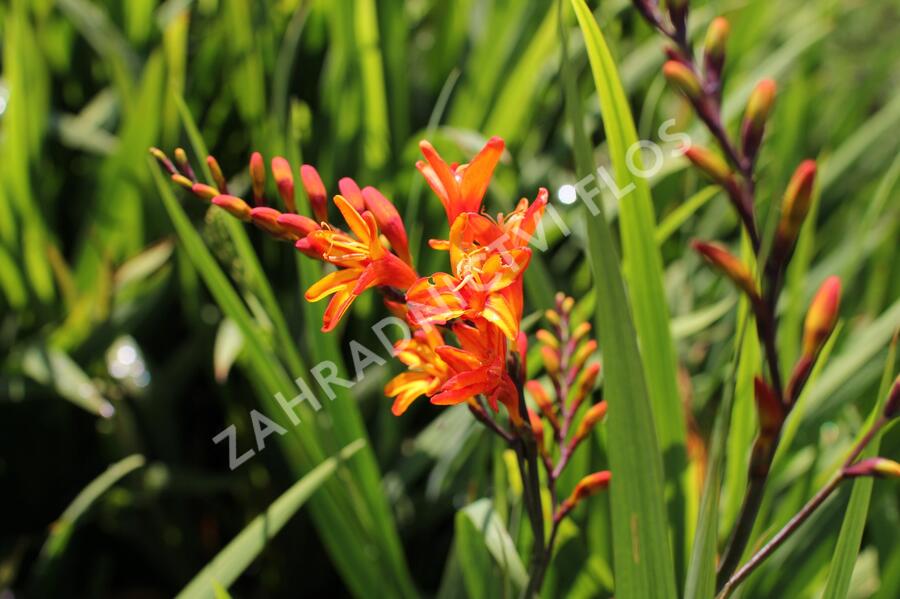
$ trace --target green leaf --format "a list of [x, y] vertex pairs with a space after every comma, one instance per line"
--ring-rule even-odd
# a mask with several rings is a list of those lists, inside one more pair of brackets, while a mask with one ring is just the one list
[[53, 388], [57, 394], [81, 408], [91, 413], [109, 419], [115, 412], [113, 405], [102, 395], [93, 382], [82, 369], [66, 352], [48, 345], [33, 345], [25, 350], [22, 359], [22, 371], [29, 377], [39, 383]]
[[111, 465], [80, 492], [51, 527], [51, 531], [42, 548], [36, 564], [34, 577], [41, 585], [46, 584], [52, 577], [51, 571], [66, 548], [77, 524], [102, 495], [124, 477], [145, 464], [145, 457], [136, 454], [127, 457]]
[[[823, 599], [843, 599], [847, 597], [853, 572], [865, 525], [874, 481], [872, 477], [861, 477], [854, 481], [851, 496], [845, 514], [832, 560]], [[897, 337], [895, 337], [886, 360], [876, 402], [866, 424], [863, 428], [867, 430], [880, 415], [893, 381], [897, 344]], [[860, 458], [867, 458], [877, 455], [880, 445], [880, 436], [873, 439]]]
[[309, 497], [319, 489], [335, 472], [341, 462], [348, 459], [365, 445], [365, 441], [361, 439], [344, 448], [337, 455], [327, 459], [295, 483], [283, 494], [262, 514], [255, 518], [188, 583], [178, 595], [179, 599], [192, 599], [206, 597], [216, 597], [215, 582], [227, 589], [261, 553], [275, 536], [303, 505]]
[[478, 555], [473, 553], [473, 545], [483, 545], [503, 574], [513, 585], [517, 591], [521, 591], [527, 583], [527, 574], [518, 554], [514, 543], [502, 521], [494, 511], [492, 499], [482, 498], [460, 510], [456, 516], [456, 531], [460, 562], [468, 587], [474, 587], [489, 583], [489, 578], [476, 582], [476, 578], [488, 575], [483, 564], [474, 559]]
[[[598, 299], [596, 303], [596, 323], [605, 366], [605, 394], [609, 403], [608, 450], [612, 473], [611, 496], [616, 596], [621, 599], [675, 596], [675, 577], [665, 513], [662, 460], [654, 419], [654, 407], [663, 423], [668, 448], [674, 452], [680, 451], [676, 440], [683, 417], [676, 391], [674, 405], [669, 405], [668, 380], [674, 366], [668, 318], [658, 311], [663, 295], [640, 301], [640, 322], [644, 325], [663, 316], [661, 328], [653, 333], [646, 330], [642, 342], [648, 352], [647, 363], [657, 364], [662, 370], [653, 374], [654, 387], [663, 401], [653, 406], [628, 301], [610, 226], [602, 213], [587, 220], [589, 252]], [[578, 22], [583, 32], [605, 116], [604, 123], [615, 162], [623, 157], [634, 127], [611, 57], [595, 20], [583, 0], [571, 0]], [[628, 230], [622, 233], [630, 238], [626, 246], [637, 252], [629, 257], [633, 275], [640, 285], [661, 285], [661, 281], [652, 281], [661, 268], [655, 242], [652, 214], [646, 215], [644, 201], [650, 201], [646, 191], [629, 200]], [[577, 167], [582, 177], [595, 171], [590, 146], [583, 131], [577, 90], [564, 58], [568, 116], [575, 131]], [[633, 237], [649, 223], [645, 243]], [[652, 339], [669, 339], [654, 348], [646, 346]], [[617, 167], [617, 174], [622, 182], [628, 174]], [[622, 133], [622, 126], [630, 127], [630, 133]], [[652, 245], [652, 252], [647, 253], [646, 242]]]
[[[619, 215], [625, 280], [629, 295], [655, 421], [660, 452], [663, 457], [665, 477], [673, 488], [669, 510], [669, 523], [673, 527], [676, 567], [682, 563], [686, 528], [685, 489], [686, 456], [685, 451], [686, 429], [684, 413], [677, 385], [677, 366], [664, 287], [662, 259], [656, 240], [656, 224], [648, 179], [639, 175], [643, 171], [639, 140], [627, 99], [611, 53], [597, 24], [583, 0], [573, 0], [579, 24], [582, 30], [600, 103], [607, 144], [614, 169], [619, 198]], [[596, 181], [593, 186], [602, 187], [603, 181]]]

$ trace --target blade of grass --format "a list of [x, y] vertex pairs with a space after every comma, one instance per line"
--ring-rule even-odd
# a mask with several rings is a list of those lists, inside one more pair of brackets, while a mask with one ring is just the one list
[[[608, 450], [613, 479], [610, 489], [611, 499], [616, 595], [621, 599], [676, 596], [675, 575], [666, 522], [663, 482], [663, 470], [651, 401], [634, 326], [610, 226], [601, 212], [596, 218], [587, 218], [589, 253], [597, 294], [604, 299], [595, 303], [595, 318], [605, 366], [605, 389], [609, 403]], [[588, 46], [592, 63], [597, 65], [595, 81], [609, 111], [603, 123], [617, 134], [616, 105], [622, 110], [622, 96], [611, 89], [616, 78], [602, 35], [590, 11], [582, 0], [573, 0], [572, 5]], [[594, 172], [591, 147], [583, 130], [577, 87], [564, 55], [562, 61], [568, 116], [574, 132], [577, 170], [582, 177]], [[653, 243], [652, 227], [647, 238]], [[663, 325], [668, 335], [668, 320]]]
[[685, 453], [686, 424], [677, 384], [677, 368], [664, 286], [662, 260], [655, 238], [656, 225], [648, 181], [637, 174], [643, 171], [639, 149], [637, 133], [626, 96], [612, 56], [598, 25], [583, 0], [573, 0], [577, 18], [584, 36], [586, 48], [603, 115], [603, 124], [614, 169], [616, 185], [621, 190], [632, 190], [619, 201], [620, 234], [626, 267], [624, 273], [630, 297], [656, 429], [665, 475], [672, 485], [669, 507], [669, 522], [674, 531], [675, 564], [678, 572], [682, 571], [687, 512], [686, 506]]
[[295, 483], [272, 503], [266, 511], [255, 518], [192, 579], [177, 596], [180, 599], [196, 599], [216, 596], [214, 581], [227, 589], [262, 552], [285, 525], [304, 504], [337, 470], [341, 462], [351, 457], [365, 445], [365, 441], [360, 439], [346, 447], [336, 455], [328, 458]]

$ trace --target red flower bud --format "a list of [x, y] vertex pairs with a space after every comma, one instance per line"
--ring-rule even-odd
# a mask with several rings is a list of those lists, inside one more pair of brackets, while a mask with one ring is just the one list
[[208, 201], [220, 193], [217, 190], [211, 186], [201, 183], [196, 183], [192, 185], [192, 191], [198, 198]]
[[304, 164], [301, 168], [300, 172], [303, 185], [310, 202], [313, 213], [317, 221], [322, 222], [328, 222], [327, 195], [326, 190], [320, 176], [317, 171], [313, 166]]
[[554, 518], [557, 522], [564, 517], [582, 500], [604, 489], [608, 488], [611, 478], [611, 473], [608, 471], [601, 471], [589, 475], [581, 479], [571, 494], [561, 505]]
[[288, 212], [296, 213], [296, 207], [294, 195], [294, 179], [292, 170], [289, 162], [283, 157], [277, 156], [272, 159], [271, 164], [272, 173], [280, 196]]
[[310, 218], [302, 215], [291, 213], [283, 213], [277, 219], [277, 223], [292, 234], [296, 239], [304, 239], [310, 232], [320, 229], [320, 225]]
[[769, 438], [773, 438], [778, 435], [785, 418], [785, 411], [783, 407], [772, 389], [761, 377], [757, 376], [754, 380], [755, 398], [760, 427], [760, 436]]
[[607, 401], [602, 401], [593, 405], [585, 414], [580, 423], [572, 442], [571, 447], [575, 447], [590, 434], [596, 424], [602, 420], [605, 416], [607, 411]]
[[362, 192], [355, 180], [349, 177], [345, 177], [338, 180], [339, 193], [352, 205], [355, 210], [361, 214], [365, 209], [365, 201], [364, 203]]
[[691, 146], [685, 150], [685, 155], [696, 167], [702, 171], [715, 182], [727, 189], [731, 190], [735, 185], [733, 173], [728, 165], [723, 158], [707, 149], [697, 146]]
[[263, 230], [280, 239], [296, 239], [292, 232], [278, 222], [278, 218], [283, 214], [277, 210], [269, 207], [260, 207], [251, 208], [250, 216], [253, 223]]
[[727, 39], [730, 33], [730, 23], [723, 17], [717, 17], [711, 21], [706, 34], [704, 46], [704, 56], [705, 68], [707, 73], [713, 73], [717, 78], [721, 73], [722, 67], [724, 63]]
[[402, 260], [408, 264], [412, 265], [412, 258], [409, 252], [407, 232], [400, 216], [395, 206], [379, 191], [373, 187], [365, 187], [360, 194], [364, 202], [364, 207], [369, 210], [375, 218], [380, 230], [390, 243], [392, 248]]

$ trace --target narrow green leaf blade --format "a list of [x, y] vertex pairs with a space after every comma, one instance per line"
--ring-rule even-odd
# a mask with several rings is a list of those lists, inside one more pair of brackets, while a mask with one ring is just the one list
[[[605, 363], [605, 388], [609, 404], [608, 449], [612, 473], [611, 496], [616, 596], [621, 599], [675, 596], [675, 579], [665, 514], [662, 463], [643, 363], [638, 348], [637, 337], [609, 223], [602, 214], [587, 219], [589, 251], [597, 295], [604, 300], [596, 302], [596, 321]], [[583, 176], [593, 171], [591, 149], [583, 132], [576, 87], [571, 77], [567, 77], [566, 94], [570, 121], [575, 130], [576, 152], [579, 173]], [[572, 0], [576, 16], [595, 61], [605, 48], [601, 33], [583, 0]], [[608, 84], [598, 64], [597, 83], [605, 88]], [[616, 127], [613, 115], [608, 114], [603, 124]], [[652, 228], [648, 239], [655, 244]]]
[[335, 472], [341, 461], [348, 459], [366, 444], [361, 439], [344, 448], [338, 455], [328, 458], [293, 485], [283, 494], [262, 514], [253, 519], [212, 561], [199, 572], [178, 595], [179, 599], [212, 598], [216, 597], [216, 585], [228, 588], [256, 558], [273, 538], [303, 505], [309, 497], [325, 483]]

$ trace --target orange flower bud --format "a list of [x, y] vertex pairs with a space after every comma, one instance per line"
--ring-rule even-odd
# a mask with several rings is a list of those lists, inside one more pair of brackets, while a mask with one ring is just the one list
[[684, 153], [692, 163], [714, 181], [723, 187], [730, 188], [734, 186], [734, 182], [733, 173], [723, 158], [707, 149], [697, 146], [690, 146]]
[[283, 213], [277, 219], [277, 223], [283, 227], [286, 231], [290, 231], [293, 236], [298, 239], [304, 238], [313, 231], [320, 229], [320, 225], [310, 218], [302, 215], [291, 213]]
[[317, 171], [313, 166], [305, 164], [301, 166], [300, 172], [303, 185], [311, 205], [313, 213], [317, 221], [322, 222], [328, 222], [327, 195], [326, 190], [322, 181]]
[[214, 197], [219, 194], [218, 190], [208, 185], [201, 183], [194, 183], [192, 186], [192, 192], [198, 197], [205, 200], [210, 201]]
[[663, 73], [665, 77], [672, 86], [693, 102], [699, 101], [701, 97], [702, 91], [700, 83], [696, 76], [690, 68], [680, 61], [670, 60], [663, 65]]
[[583, 370], [574, 396], [571, 405], [571, 412], [576, 413], [581, 403], [591, 395], [593, 391], [600, 372], [600, 363], [592, 363]]
[[401, 217], [393, 203], [389, 200], [375, 188], [366, 186], [361, 192], [364, 205], [375, 218], [380, 230], [388, 240], [392, 248], [402, 260], [408, 264], [412, 265], [412, 258], [409, 252], [407, 233]]
[[249, 221], [251, 209], [245, 201], [235, 196], [224, 194], [220, 194], [212, 199], [212, 203], [222, 208], [228, 212], [233, 216], [243, 221]]
[[582, 419], [570, 446], [574, 448], [591, 433], [595, 425], [605, 417], [607, 410], [607, 401], [602, 401], [591, 406]]
[[340, 193], [354, 208], [357, 212], [362, 213], [365, 209], [365, 204], [361, 190], [355, 180], [349, 177], [344, 177], [339, 180], [338, 183]]
[[785, 418], [785, 411], [783, 407], [772, 389], [761, 377], [757, 376], [754, 380], [755, 399], [760, 427], [760, 436], [769, 438], [773, 438], [778, 435]]
[[271, 162], [271, 169], [280, 196], [288, 212], [296, 213], [296, 207], [294, 195], [294, 179], [290, 164], [285, 158], [276, 155]]
[[589, 475], [581, 479], [569, 497], [563, 502], [554, 518], [557, 522], [567, 515], [581, 500], [609, 487], [612, 474], [608, 471], [601, 471]]
[[525, 387], [537, 405], [541, 412], [551, 423], [555, 429], [559, 429], [559, 423], [556, 416], [555, 407], [543, 386], [537, 380], [526, 381]]
[[227, 183], [222, 170], [216, 159], [212, 156], [208, 156], [206, 161], [211, 173], [214, 182], [219, 191], [224, 194], [228, 193]]
[[900, 463], [881, 457], [877, 457], [862, 460], [843, 469], [843, 475], [849, 478], [865, 476], [900, 478]]
[[561, 304], [561, 309], [564, 314], [569, 314], [574, 307], [575, 302], [574, 298], [570, 297], [566, 297]]
[[885, 418], [892, 419], [900, 415], [900, 375], [895, 380], [890, 391], [889, 396], [885, 404], [883, 414]]
[[746, 265], [720, 245], [698, 241], [693, 241], [692, 246], [706, 261], [728, 277], [736, 285], [755, 301], [759, 298], [756, 282]]
[[755, 157], [764, 132], [765, 126], [773, 104], [776, 92], [776, 83], [770, 79], [765, 79], [758, 84], [749, 98], [742, 125], [741, 132], [744, 155], [750, 157]]
[[837, 321], [840, 301], [841, 287], [840, 277], [830, 276], [823, 283], [817, 292], [808, 310], [804, 325], [803, 353], [808, 356], [816, 356], [830, 335]]
[[540, 347], [540, 352], [542, 357], [543, 363], [547, 372], [551, 377], [556, 378], [558, 377], [560, 365], [559, 362], [559, 355], [558, 351], [551, 347], [545, 345]]
[[570, 372], [575, 373], [580, 372], [589, 358], [595, 353], [598, 347], [597, 340], [589, 339], [577, 348], [571, 360]]
[[730, 23], [723, 17], [717, 17], [711, 21], [706, 34], [704, 46], [704, 58], [707, 70], [711, 70], [718, 75], [721, 71], [722, 66], [724, 62], [726, 46], [730, 31]]
[[249, 165], [249, 170], [251, 181], [254, 201], [257, 206], [264, 206], [264, 201], [265, 183], [266, 177], [264, 161], [260, 152], [253, 152], [250, 158]]
[[555, 349], [559, 349], [559, 342], [555, 335], [554, 335], [549, 331], [545, 329], [539, 329], [535, 335], [539, 342], [540, 342]]
[[784, 247], [792, 245], [799, 233], [800, 228], [810, 209], [817, 167], [814, 160], [806, 160], [799, 165], [787, 186], [782, 202], [782, 212], [777, 233], [779, 238], [779, 243]]

